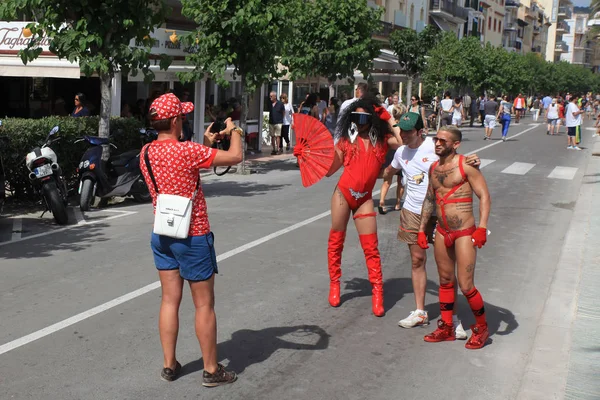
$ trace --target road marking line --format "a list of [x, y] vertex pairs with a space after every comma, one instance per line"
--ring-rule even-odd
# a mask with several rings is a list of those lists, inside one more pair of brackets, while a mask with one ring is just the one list
[[12, 237], [12, 241], [21, 239], [23, 226], [23, 222], [22, 218], [14, 218], [13, 221]]
[[495, 162], [495, 160], [489, 159], [480, 159], [480, 161], [481, 163], [479, 168], [482, 169], [494, 162]]
[[[83, 225], [70, 225], [65, 227], [56, 229], [52, 229], [48, 231], [17, 239], [14, 239], [10, 241], [0, 242], [0, 247], [11, 244], [36, 238], [54, 234], [75, 228], [79, 228]], [[95, 224], [114, 219], [128, 216], [137, 213], [137, 211], [124, 211], [120, 214], [94, 221], [86, 222], [86, 226]]]
[[73, 207], [73, 211], [75, 218], [77, 222], [77, 225], [81, 225], [86, 224], [86, 221], [79, 207]]
[[[152, 291], [156, 289], [160, 288], [160, 281], [156, 281], [141, 288], [71, 317], [32, 333], [4, 344], [0, 346], [0, 355], [1, 355], [49, 335], [108, 310]], [[330, 215], [332, 211], [327, 211], [315, 216], [280, 230], [217, 256], [217, 262], [223, 261], [233, 256], [257, 246], [280, 236], [293, 231]], [[470, 155], [504, 142], [497, 142], [465, 154]], [[121, 215], [117, 215], [103, 220], [89, 222], [88, 225], [110, 219], [123, 217]], [[72, 228], [78, 226], [73, 226], [51, 232], [45, 234], [49, 234]], [[533, 127], [511, 137], [519, 136], [536, 127]], [[44, 235], [36, 235], [22, 239], [23, 241], [33, 237], [38, 237]], [[374, 195], [380, 194], [380, 189], [371, 193]], [[396, 187], [395, 181], [389, 188]], [[13, 242], [0, 243], [1, 246]], [[127, 212], [132, 214], [137, 212]]]
[[558, 166], [553, 169], [553, 170], [548, 176], [548, 178], [557, 179], [572, 180], [575, 176], [579, 168], [569, 167]]
[[503, 170], [502, 173], [520, 175], [524, 175], [535, 166], [535, 164], [516, 162], [515, 162]]

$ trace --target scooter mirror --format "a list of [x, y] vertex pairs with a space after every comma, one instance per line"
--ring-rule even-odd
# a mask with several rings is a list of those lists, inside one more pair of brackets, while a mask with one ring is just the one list
[[139, 130], [140, 134], [145, 135], [146, 133], [146, 129], [143, 128]]
[[58, 126], [54, 126], [56, 127], [53, 127], [49, 134], [50, 135], [54, 135], [59, 131], [59, 127]]

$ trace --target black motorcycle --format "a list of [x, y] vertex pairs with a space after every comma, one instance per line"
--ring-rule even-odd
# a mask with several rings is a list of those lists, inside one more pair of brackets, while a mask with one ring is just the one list
[[30, 172], [29, 177], [34, 186], [41, 194], [46, 206], [47, 210], [51, 211], [56, 222], [60, 225], [64, 225], [68, 223], [67, 205], [68, 205], [68, 195], [66, 181], [62, 175], [62, 171], [57, 161], [57, 157], [55, 153], [49, 146], [62, 138], [52, 138], [59, 132], [59, 127], [55, 126], [49, 133], [41, 147], [36, 147], [27, 154], [25, 158], [26, 166]]
[[[132, 196], [136, 202], [148, 202], [152, 200], [140, 169], [140, 150], [133, 150], [111, 156], [106, 162], [102, 161], [102, 145], [109, 145], [116, 149], [118, 147], [112, 143], [110, 138], [102, 138], [94, 136], [85, 136], [75, 142], [87, 141], [91, 146], [84, 154], [79, 164], [78, 170], [80, 178], [79, 189], [81, 211], [88, 211], [95, 196], [108, 200], [114, 196]], [[152, 141], [156, 136], [156, 131], [141, 129], [140, 134], [143, 144]]]

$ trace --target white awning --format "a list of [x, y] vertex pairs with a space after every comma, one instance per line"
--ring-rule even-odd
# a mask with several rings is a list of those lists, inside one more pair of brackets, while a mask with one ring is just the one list
[[0, 57], [0, 77], [23, 77], [46, 78], [56, 78], [79, 79], [81, 75], [78, 64], [73, 64], [66, 60], [60, 60], [56, 58], [47, 58], [41, 57], [34, 61], [24, 65], [19, 57], [13, 56], [8, 57]]
[[442, 18], [438, 17], [434, 15], [431, 15], [431, 16], [433, 20], [443, 32], [453, 31], [455, 30], [451, 28], [449, 23], [445, 20]]

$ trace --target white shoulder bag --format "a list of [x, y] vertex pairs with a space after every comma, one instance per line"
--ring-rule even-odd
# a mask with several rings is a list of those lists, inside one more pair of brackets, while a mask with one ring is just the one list
[[147, 146], [144, 153], [145, 163], [157, 195], [155, 215], [153, 232], [158, 235], [166, 236], [178, 239], [184, 239], [188, 237], [192, 214], [193, 202], [197, 192], [199, 184], [199, 177], [192, 198], [181, 196], [160, 193], [150, 165], [148, 154], [149, 146]]

